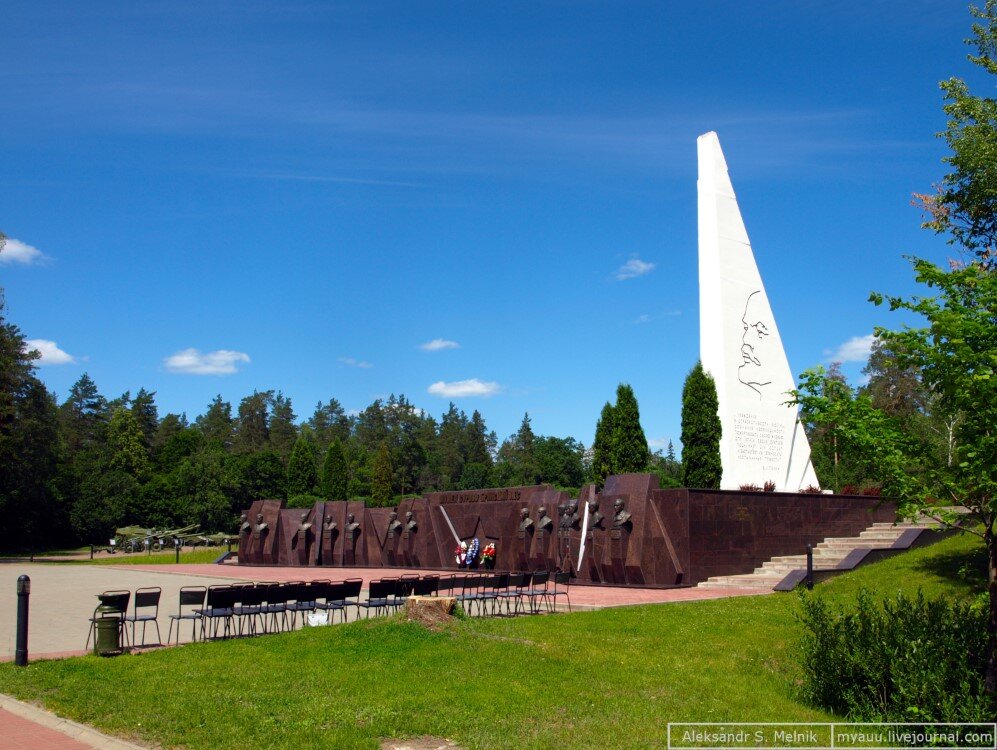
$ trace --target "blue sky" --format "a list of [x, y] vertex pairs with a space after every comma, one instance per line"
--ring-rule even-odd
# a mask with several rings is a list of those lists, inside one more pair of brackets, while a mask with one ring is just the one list
[[[943, 261], [945, 243], [921, 229], [910, 193], [929, 190], [944, 172], [939, 80], [957, 74], [980, 86], [966, 58], [970, 19], [964, 2], [505, 2], [290, 3], [238, 2], [40, 2], [0, 2], [6, 37], [0, 75], [0, 228], [13, 240], [0, 261], [10, 320], [47, 350], [40, 377], [62, 398], [85, 370], [108, 397], [141, 387], [156, 391], [160, 410], [199, 414], [216, 393], [235, 403], [254, 389], [283, 389], [301, 418], [333, 396], [351, 410], [396, 392], [438, 416], [451, 398], [468, 413], [477, 408], [502, 439], [530, 412], [535, 432], [591, 441], [600, 408], [621, 381], [633, 384], [651, 445], [679, 439], [681, 383], [698, 356], [695, 136], [712, 129], [718, 133], [793, 372], [833, 359], [842, 347], [900, 319], [865, 302], [870, 291], [914, 292], [905, 252]], [[863, 347], [851, 345], [845, 371], [858, 378]]]

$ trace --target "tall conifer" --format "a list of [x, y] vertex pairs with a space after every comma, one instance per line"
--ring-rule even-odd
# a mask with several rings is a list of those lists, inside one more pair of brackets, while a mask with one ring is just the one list
[[698, 361], [687, 377], [683, 389], [682, 401], [681, 432], [683, 467], [683, 484], [687, 487], [709, 489], [719, 489], [722, 475], [722, 464], [719, 446], [722, 428], [718, 412], [718, 399], [715, 383], [712, 377], [702, 369], [702, 364]]
[[643, 472], [647, 470], [650, 455], [645, 434], [640, 424], [639, 407], [631, 385], [619, 384], [617, 391], [617, 401], [613, 411], [612, 444], [614, 473], [628, 473]]

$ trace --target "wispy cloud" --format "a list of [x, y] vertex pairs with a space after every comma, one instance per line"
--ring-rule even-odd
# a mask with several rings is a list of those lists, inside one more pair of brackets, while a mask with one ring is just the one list
[[351, 357], [341, 357], [337, 360], [346, 366], [364, 369], [368, 369], [374, 366], [371, 363], [363, 360], [358, 360]]
[[433, 352], [448, 349], [455, 349], [460, 348], [459, 342], [440, 338], [437, 338], [419, 345], [419, 348], [425, 351]]
[[828, 360], [834, 362], [863, 362], [867, 360], [876, 337], [872, 334], [868, 335], [853, 337], [843, 343], [835, 350], [825, 350], [824, 353]]
[[57, 346], [56, 342], [42, 339], [31, 339], [25, 341], [24, 349], [26, 352], [36, 350], [41, 354], [40, 358], [36, 362], [40, 365], [59, 365], [75, 363], [76, 359], [71, 355], [61, 349]]
[[647, 314], [641, 314], [632, 322], [635, 324], [643, 324], [648, 322], [651, 320], [651, 316]]
[[7, 238], [0, 252], [0, 264], [12, 264], [16, 263], [24, 265], [32, 265], [42, 263], [49, 259], [39, 249], [13, 238]]
[[497, 382], [484, 381], [474, 378], [466, 380], [449, 382], [439, 381], [430, 385], [427, 390], [428, 394], [446, 398], [477, 397], [490, 397], [501, 391], [501, 387]]
[[250, 363], [250, 358], [246, 353], [230, 350], [219, 350], [202, 353], [197, 348], [189, 348], [180, 351], [164, 359], [164, 366], [171, 372], [186, 374], [203, 375], [223, 375], [237, 373], [239, 363]]
[[621, 266], [616, 272], [615, 277], [618, 281], [622, 281], [641, 276], [650, 272], [656, 267], [654, 263], [641, 260], [639, 257], [634, 256]]
[[654, 438], [647, 441], [649, 447], [653, 450], [666, 449], [671, 441], [671, 439], [666, 437], [662, 437], [660, 438]]

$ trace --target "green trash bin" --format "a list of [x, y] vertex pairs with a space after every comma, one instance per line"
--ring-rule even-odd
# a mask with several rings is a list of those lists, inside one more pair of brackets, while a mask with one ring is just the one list
[[98, 616], [95, 622], [94, 654], [102, 656], [120, 655], [123, 651], [121, 641], [121, 618], [116, 615]]

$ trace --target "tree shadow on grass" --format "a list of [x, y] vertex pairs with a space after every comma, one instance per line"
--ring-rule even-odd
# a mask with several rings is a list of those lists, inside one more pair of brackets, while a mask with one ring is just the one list
[[935, 575], [948, 581], [961, 593], [971, 595], [987, 590], [987, 553], [985, 547], [979, 546], [972, 549], [931, 555], [919, 561], [913, 566], [915, 570]]

